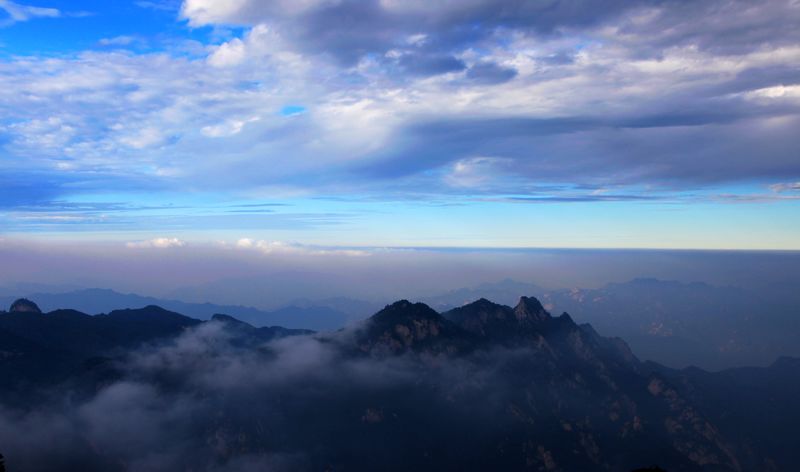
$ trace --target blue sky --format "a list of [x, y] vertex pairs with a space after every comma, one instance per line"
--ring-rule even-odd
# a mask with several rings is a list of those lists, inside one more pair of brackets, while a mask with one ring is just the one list
[[506, 247], [800, 249], [800, 7], [795, 1], [660, 1], [366, 0], [5, 1], [0, 0], [0, 241], [33, 240], [44, 244], [68, 241], [110, 242], [125, 248], [157, 248], [217, 244], [271, 251], [299, 251], [305, 248], [424, 247]]

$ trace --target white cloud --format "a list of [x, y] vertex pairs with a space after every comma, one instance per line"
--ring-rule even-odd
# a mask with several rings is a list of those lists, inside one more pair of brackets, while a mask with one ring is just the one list
[[61, 16], [60, 10], [53, 8], [48, 8], [24, 5], [8, 0], [0, 0], [0, 9], [5, 11], [8, 14], [9, 18], [5, 23], [23, 22], [35, 18], [45, 17], [54, 18]]
[[486, 157], [474, 157], [470, 158], [462, 159], [453, 164], [449, 172], [445, 177], [445, 182], [451, 186], [472, 188], [479, 187], [488, 184], [501, 175], [506, 173], [503, 168], [511, 164], [509, 159]]
[[201, 130], [202, 134], [208, 137], [216, 138], [233, 136], [240, 133], [247, 124], [259, 121], [260, 117], [252, 117], [244, 120], [231, 120], [221, 124], [205, 126]]
[[796, 182], [789, 182], [779, 183], [773, 184], [769, 186], [770, 190], [777, 193], [800, 191], [800, 181]]
[[233, 247], [240, 250], [253, 250], [268, 255], [312, 255], [316, 256], [327, 255], [334, 255], [356, 257], [370, 256], [370, 251], [350, 249], [333, 249], [316, 247], [278, 241], [262, 240], [257, 240], [249, 238], [241, 238], [232, 246], [224, 241], [220, 243], [223, 247]]
[[188, 244], [186, 242], [177, 238], [173, 238], [161, 237], [143, 241], [127, 242], [126, 247], [135, 249], [148, 248], [155, 248], [162, 249], [171, 248], [184, 247]]
[[23, 150], [34, 150], [46, 155], [55, 155], [61, 152], [79, 132], [78, 126], [68, 123], [63, 117], [51, 116], [47, 118], [36, 118], [11, 124], [3, 128], [0, 124], [0, 131], [4, 131], [13, 136], [10, 149]]
[[236, 247], [244, 249], [249, 249], [254, 247], [255, 245], [255, 241], [249, 238], [241, 238], [243, 239], [239, 239], [236, 243]]
[[120, 138], [120, 142], [125, 145], [137, 149], [142, 149], [163, 144], [166, 138], [163, 133], [163, 131], [153, 126], [148, 126], [135, 131]]
[[126, 36], [122, 35], [124, 36], [119, 36], [107, 38], [103, 38], [99, 40], [99, 44], [103, 46], [125, 46], [133, 44], [136, 40], [136, 38], [132, 36]]
[[215, 48], [213, 52], [209, 55], [208, 60], [209, 64], [215, 67], [228, 67], [237, 65], [243, 62], [246, 57], [246, 50], [244, 42], [238, 38], [235, 38], [230, 41], [226, 42]]
[[189, 20], [190, 24], [194, 26], [200, 26], [212, 23], [227, 23], [232, 22], [244, 7], [248, 5], [248, 0], [185, 0], [181, 8], [181, 16]]
[[201, 26], [213, 24], [250, 24], [257, 23], [269, 17], [278, 16], [288, 16], [299, 15], [322, 6], [340, 3], [341, 0], [273, 0], [269, 1], [249, 0], [185, 0], [181, 9], [181, 17], [187, 19], [192, 26]]
[[780, 85], [753, 90], [745, 93], [746, 98], [759, 100], [784, 100], [791, 99], [800, 100], [800, 84], [795, 84], [791, 85]]

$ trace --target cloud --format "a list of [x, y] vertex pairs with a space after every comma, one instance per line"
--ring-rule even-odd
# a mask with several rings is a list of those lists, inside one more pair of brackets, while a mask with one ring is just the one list
[[445, 177], [445, 181], [450, 185], [458, 187], [467, 187], [471, 188], [480, 187], [502, 178], [502, 174], [505, 167], [512, 163], [508, 159], [485, 157], [473, 157], [459, 160], [452, 165], [452, 169]]
[[[156, 52], [140, 53], [113, 48], [44, 57], [17, 55], [0, 61], [0, 143], [7, 158], [0, 163], [0, 174], [36, 179], [15, 185], [24, 195], [0, 188], [5, 208], [30, 198], [37, 205], [75, 200], [102, 200], [96, 194], [121, 189], [143, 198], [155, 192], [218, 192], [242, 197], [288, 195], [339, 197], [366, 195], [378, 199], [468, 196], [473, 192], [496, 196], [547, 188], [557, 197], [575, 198], [566, 187], [611, 187], [626, 195], [644, 187], [680, 192], [710, 187], [800, 180], [800, 165], [797, 161], [800, 75], [792, 65], [800, 61], [796, 28], [797, 4], [786, 0], [762, 2], [758, 9], [741, 2], [580, 1], [536, 2], [479, 0], [418, 2], [327, 0], [287, 2], [185, 0], [180, 14], [193, 27], [232, 28], [223, 41], [213, 33], [205, 44], [169, 43]], [[125, 45], [127, 36], [105, 38], [108, 45]], [[493, 158], [494, 165], [472, 159]]]
[[[429, 52], [481, 44], [500, 30], [510, 30], [520, 34], [547, 38], [557, 34], [597, 30], [605, 40], [614, 36], [626, 43], [640, 41], [638, 47], [645, 50], [663, 50], [678, 45], [694, 45], [700, 48], [723, 53], [757, 49], [764, 45], [790, 45], [796, 43], [798, 33], [793, 27], [800, 16], [796, 3], [791, 0], [774, 0], [756, 6], [747, 1], [663, 2], [652, 0], [617, 0], [600, 3], [584, 0], [564, 0], [546, 3], [515, 0], [487, 0], [412, 2], [381, 0], [318, 0], [263, 2], [255, 0], [235, 0], [220, 2], [204, 0], [184, 0], [181, 14], [194, 26], [218, 24], [252, 26], [263, 23], [271, 24], [291, 35], [294, 45], [307, 51], [325, 52], [354, 63], [360, 55], [371, 53], [382, 54], [402, 43], [405, 38], [425, 36]], [[715, 17], [713, 25], [707, 25], [703, 18]]]
[[318, 256], [335, 255], [353, 257], [359, 257], [368, 256], [371, 254], [368, 250], [333, 248], [326, 248], [290, 243], [279, 241], [257, 240], [249, 238], [241, 238], [231, 245], [226, 242], [221, 242], [222, 247], [234, 247], [238, 249], [249, 250], [253, 250], [268, 255], [307, 255]]
[[460, 60], [451, 56], [441, 55], [434, 55], [430, 56], [422, 55], [403, 55], [398, 62], [399, 65], [404, 71], [412, 76], [429, 76], [461, 71], [466, 68], [465, 64]]
[[164, 249], [169, 248], [184, 247], [187, 243], [184, 241], [177, 238], [167, 238], [163, 237], [161, 238], [155, 238], [150, 240], [131, 242], [126, 243], [126, 247], [135, 249], [150, 248]]
[[132, 36], [122, 35], [108, 38], [104, 38], [100, 39], [98, 43], [103, 46], [127, 46], [132, 44], [138, 40]]
[[0, 10], [3, 10], [9, 17], [5, 19], [0, 19], [0, 26], [8, 25], [18, 22], [24, 22], [36, 18], [56, 18], [62, 15], [58, 9], [32, 6], [20, 4], [9, 0], [0, 0]]
[[773, 184], [769, 186], [770, 190], [777, 193], [800, 191], [800, 182], [785, 182]]
[[233, 136], [240, 133], [244, 127], [249, 123], [255, 122], [261, 119], [258, 117], [253, 117], [243, 120], [232, 120], [221, 124], [210, 126], [206, 126], [201, 129], [201, 131], [205, 136], [217, 138]]
[[504, 83], [514, 78], [518, 73], [515, 69], [502, 66], [492, 62], [487, 62], [483, 63], [478, 63], [474, 65], [468, 70], [466, 75], [469, 80], [480, 83], [491, 84]]
[[237, 65], [246, 59], [246, 52], [244, 43], [238, 38], [234, 38], [233, 40], [222, 44], [214, 50], [214, 51], [208, 58], [209, 64], [215, 67], [227, 67]]

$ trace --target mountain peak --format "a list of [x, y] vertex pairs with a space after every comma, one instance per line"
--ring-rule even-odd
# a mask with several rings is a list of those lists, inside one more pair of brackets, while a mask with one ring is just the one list
[[32, 301], [24, 298], [20, 298], [13, 303], [12, 304], [9, 310], [10, 313], [31, 313], [40, 314], [42, 313], [38, 306]]
[[413, 303], [407, 300], [403, 299], [386, 306], [383, 310], [373, 315], [372, 319], [381, 322], [390, 322], [405, 321], [411, 319], [440, 319], [441, 315], [424, 303]]
[[226, 314], [221, 314], [217, 313], [212, 316], [210, 320], [215, 321], [222, 323], [227, 326], [232, 327], [248, 329], [257, 329], [255, 327], [248, 323]]
[[537, 298], [522, 296], [514, 309], [514, 313], [518, 320], [527, 320], [539, 322], [547, 320], [551, 318], [550, 314], [546, 311], [540, 301]]
[[406, 300], [401, 300], [390, 305], [368, 319], [359, 332], [359, 346], [363, 351], [391, 353], [409, 350], [420, 351], [429, 349], [450, 351], [457, 348], [452, 342], [459, 338], [463, 333], [454, 325], [437, 312], [424, 303], [413, 303]]
[[215, 321], [235, 323], [245, 323], [240, 320], [239, 320], [232, 316], [226, 314], [217, 313], [213, 315], [212, 314], [211, 320]]

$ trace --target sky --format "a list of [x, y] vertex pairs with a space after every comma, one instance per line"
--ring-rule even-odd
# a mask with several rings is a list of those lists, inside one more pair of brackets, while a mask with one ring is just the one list
[[236, 248], [266, 253], [359, 256], [376, 248], [529, 248], [800, 249], [800, 1], [794, 0], [735, 1], [589, 0], [193, 0], [111, 1], [0, 0], [0, 243], [8, 251], [27, 245], [102, 244], [119, 252], [165, 251], [190, 247]]

